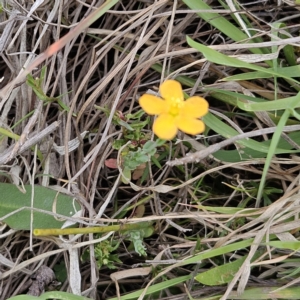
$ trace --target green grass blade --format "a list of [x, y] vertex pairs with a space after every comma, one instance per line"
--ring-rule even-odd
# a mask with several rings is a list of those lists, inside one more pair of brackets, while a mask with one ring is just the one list
[[288, 107], [292, 107], [290, 106], [295, 105], [294, 108], [296, 108], [300, 107], [300, 103], [298, 100], [300, 97], [300, 93], [299, 93], [295, 96], [286, 98], [272, 101], [267, 101], [256, 103], [252, 102], [246, 102], [246, 103], [239, 100], [237, 100], [237, 103], [238, 107], [246, 111], [256, 112], [259, 111], [276, 111], [285, 109]]
[[[227, 81], [248, 80], [264, 78], [271, 78], [273, 77], [272, 73], [273, 68], [270, 68], [270, 73], [259, 71], [249, 72], [241, 74], [230, 76], [222, 80]], [[288, 78], [299, 77], [300, 71], [300, 66], [298, 65], [294, 66], [277, 68], [277, 71], [276, 71], [279, 76], [280, 77], [284, 77]]]
[[219, 52], [201, 44], [194, 41], [190, 38], [187, 35], [187, 41], [190, 46], [196, 49], [203, 54], [206, 58], [208, 60], [211, 62], [218, 64], [223, 65], [240, 68], [247, 68], [251, 70], [254, 70], [262, 72], [269, 74], [273, 76], [282, 77], [286, 79], [290, 80], [296, 83], [300, 83], [289, 76], [284, 76], [273, 69], [271, 68], [265, 68], [258, 66], [257, 65], [248, 63], [232, 57], [229, 57]]
[[[172, 279], [166, 281], [160, 282], [162, 283], [155, 284], [148, 288], [145, 295], [153, 294], [153, 293], [161, 291], [175, 285], [186, 281], [190, 279], [191, 279], [192, 275], [191, 273], [191, 275], [183, 276]], [[115, 297], [116, 298], [110, 298], [107, 300], [125, 300], [136, 299], [142, 294], [143, 290], [138, 290], [140, 291], [135, 291], [135, 292], [124, 295], [119, 298]]]
[[[226, 138], [230, 138], [239, 134], [236, 130], [226, 124], [213, 115], [213, 114], [210, 113], [203, 117], [203, 119], [206, 125], [219, 134]], [[254, 150], [265, 153], [269, 153], [271, 145], [270, 146], [264, 143], [255, 141], [256, 140], [248, 139], [244, 139], [236, 142], [244, 147], [247, 147]], [[295, 150], [291, 150], [279, 148], [276, 148], [275, 153], [279, 154], [280, 153], [296, 153], [300, 151]]]

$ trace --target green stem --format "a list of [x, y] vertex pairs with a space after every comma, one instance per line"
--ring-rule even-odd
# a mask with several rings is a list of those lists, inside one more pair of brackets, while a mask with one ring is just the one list
[[120, 231], [137, 230], [145, 228], [151, 226], [152, 222], [142, 222], [140, 223], [122, 224], [106, 226], [98, 227], [73, 228], [55, 229], [34, 229], [33, 234], [36, 236], [51, 236], [66, 235], [77, 234], [98, 233], [105, 233], [113, 231]]

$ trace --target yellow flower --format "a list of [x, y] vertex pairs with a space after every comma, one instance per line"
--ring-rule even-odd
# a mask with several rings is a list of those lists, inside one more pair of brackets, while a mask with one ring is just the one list
[[160, 139], [169, 140], [173, 139], [176, 136], [178, 129], [188, 134], [195, 135], [203, 132], [205, 128], [204, 124], [199, 118], [208, 113], [208, 103], [204, 98], [196, 96], [191, 97], [185, 101], [181, 85], [180, 83], [174, 80], [167, 80], [160, 86], [159, 91], [162, 98], [153, 95], [147, 94], [140, 97], [139, 102], [144, 111], [150, 115], [159, 115], [154, 122], [153, 127], [153, 131]]

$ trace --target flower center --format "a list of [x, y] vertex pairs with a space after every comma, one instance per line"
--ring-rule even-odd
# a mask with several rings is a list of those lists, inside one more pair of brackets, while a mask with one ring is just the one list
[[178, 116], [180, 114], [180, 110], [181, 110], [184, 104], [184, 102], [179, 98], [173, 98], [173, 96], [170, 100], [170, 105], [168, 113], [174, 117]]

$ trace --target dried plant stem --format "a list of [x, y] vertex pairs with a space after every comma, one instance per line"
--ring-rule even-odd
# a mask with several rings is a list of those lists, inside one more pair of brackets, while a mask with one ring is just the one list
[[0, 164], [3, 164], [7, 162], [13, 158], [17, 155], [23, 152], [40, 141], [54, 131], [59, 127], [60, 123], [59, 121], [55, 121], [50, 125], [39, 133], [34, 136], [26, 141], [18, 150], [16, 153], [15, 151], [13, 157], [11, 154], [12, 148], [16, 146], [14, 144], [12, 147], [8, 148], [4, 154], [0, 156]]
[[[256, 136], [258, 136], [275, 132], [275, 131], [277, 127], [271, 127], [269, 128], [261, 129], [254, 131], [240, 134], [236, 136], [234, 136], [221, 142], [217, 144], [214, 144], [201, 151], [198, 151], [185, 157], [180, 159], [176, 159], [172, 161], [167, 162], [167, 165], [173, 166], [178, 165], [180, 165], [193, 162], [197, 162], [205, 158], [211, 154], [216, 152], [224, 147], [229, 145], [239, 140]], [[285, 126], [283, 129], [284, 132], [289, 132], [296, 131], [300, 129], [300, 125], [294, 125], [290, 126]]]

